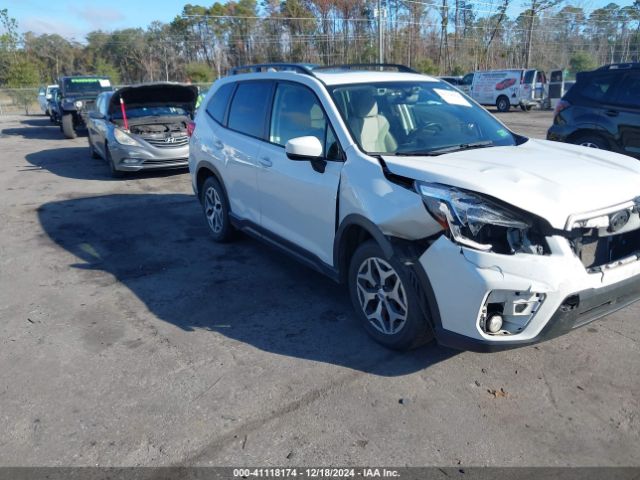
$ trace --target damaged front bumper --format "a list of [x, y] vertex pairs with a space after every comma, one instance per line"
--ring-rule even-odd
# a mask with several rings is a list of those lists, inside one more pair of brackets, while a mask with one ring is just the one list
[[[548, 255], [515, 254], [507, 255], [480, 251], [460, 246], [442, 235], [418, 258], [429, 295], [436, 336], [440, 344], [471, 351], [492, 351], [513, 348], [542, 341], [562, 334], [611, 313], [640, 299], [640, 261], [622, 264], [614, 268], [589, 273], [564, 237], [556, 236], [546, 238], [552, 253]], [[503, 328], [494, 335], [486, 330], [485, 322], [492, 313], [501, 315], [504, 320]]]

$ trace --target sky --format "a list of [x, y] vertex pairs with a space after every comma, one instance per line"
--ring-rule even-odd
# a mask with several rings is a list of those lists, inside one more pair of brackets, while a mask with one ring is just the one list
[[[56, 33], [64, 37], [82, 42], [88, 32], [101, 29], [107, 31], [132, 27], [145, 27], [155, 20], [169, 22], [179, 14], [186, 3], [206, 5], [213, 4], [215, 0], [79, 0], [72, 1], [61, 0], [0, 0], [0, 9], [8, 8], [10, 16], [16, 18], [20, 32], [32, 31], [37, 34], [48, 33]], [[582, 7], [587, 11], [607, 5], [613, 0], [568, 0], [566, 3]], [[509, 9], [508, 14], [513, 17], [518, 14], [524, 1], [513, 1], [514, 6]], [[632, 5], [633, 0], [614, 0], [620, 6]], [[490, 4], [491, 0], [477, 0], [478, 6]]]
[[[10, 16], [16, 19], [21, 32], [31, 31], [38, 34], [47, 33], [56, 33], [66, 38], [74, 38], [79, 41], [84, 40], [84, 36], [90, 31], [102, 29], [108, 31], [124, 28], [135, 27], [145, 27], [155, 20], [166, 22], [173, 20], [181, 11], [184, 4], [190, 1], [170, 0], [77, 0], [73, 1], [61, 0], [0, 0], [0, 9], [7, 8]], [[214, 3], [215, 0], [206, 0], [204, 4]], [[189, 0], [194, 4], [201, 3], [195, 0]]]

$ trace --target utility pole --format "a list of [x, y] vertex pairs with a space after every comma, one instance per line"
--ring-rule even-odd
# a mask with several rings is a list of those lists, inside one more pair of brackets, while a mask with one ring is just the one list
[[382, 0], [377, 0], [378, 31], [378, 63], [384, 63], [384, 44], [383, 17], [382, 4]]

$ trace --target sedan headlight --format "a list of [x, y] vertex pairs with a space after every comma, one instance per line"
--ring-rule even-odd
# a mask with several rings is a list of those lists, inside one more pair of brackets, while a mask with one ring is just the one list
[[124, 145], [135, 146], [140, 145], [135, 139], [130, 136], [124, 131], [118, 128], [114, 128], [114, 134], [115, 140], [120, 144]]
[[506, 254], [521, 253], [544, 254], [542, 237], [532, 232], [532, 221], [478, 194], [439, 184], [416, 182], [416, 189], [421, 195], [428, 211], [439, 224], [449, 233], [451, 238], [459, 244], [479, 250]]
[[78, 109], [81, 109], [83, 105], [83, 102], [80, 100], [78, 100], [74, 102], [74, 106]]

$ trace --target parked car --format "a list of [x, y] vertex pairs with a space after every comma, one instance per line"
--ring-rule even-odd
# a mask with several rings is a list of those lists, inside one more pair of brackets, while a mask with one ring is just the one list
[[54, 123], [59, 123], [58, 99], [59, 95], [59, 88], [55, 87], [50, 90], [50, 97], [47, 101], [47, 113], [51, 122]]
[[60, 128], [66, 138], [75, 138], [77, 135], [77, 129], [85, 127], [88, 112], [94, 108], [96, 98], [99, 93], [113, 90], [109, 77], [91, 76], [72, 76], [70, 77], [62, 77], [59, 82], [60, 87], [57, 108], [60, 119]]
[[48, 116], [50, 115], [49, 108], [49, 102], [52, 97], [52, 91], [54, 88], [58, 88], [58, 85], [49, 85], [41, 87], [38, 92], [38, 102], [42, 112]]
[[113, 92], [104, 92], [97, 97], [95, 110], [90, 112], [87, 126], [89, 146], [93, 157], [106, 159], [113, 177], [119, 177], [125, 173], [143, 170], [187, 168], [189, 147], [187, 132], [188, 126], [192, 120], [198, 95], [197, 86], [172, 83], [151, 83], [121, 88]]
[[454, 86], [458, 87], [463, 84], [462, 83], [463, 77], [461, 76], [441, 76], [437, 78], [448, 83]]
[[547, 139], [622, 153], [640, 159], [640, 63], [638, 64], [616, 64], [593, 71], [579, 73], [573, 86], [556, 106], [553, 124], [547, 134]]
[[463, 77], [463, 84], [471, 80], [469, 91], [470, 96], [482, 105], [495, 105], [499, 112], [509, 111], [512, 106], [519, 106], [524, 110], [530, 110], [533, 106], [542, 107], [548, 103], [548, 87], [545, 73], [534, 69], [512, 69], [510, 70], [496, 70], [475, 72], [471, 77], [467, 76]]
[[408, 349], [435, 338], [442, 344], [477, 350], [493, 350], [530, 344], [572, 330], [640, 299], [640, 215], [640, 163], [618, 154], [522, 137], [511, 131], [479, 105], [446, 82], [406, 71], [309, 70], [302, 67], [293, 70], [232, 75], [215, 81], [196, 117], [188, 160], [192, 182], [214, 241], [231, 241], [237, 229], [258, 237], [346, 286], [359, 319], [374, 339], [393, 349]]

